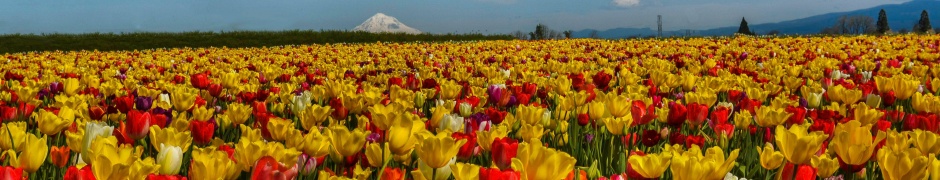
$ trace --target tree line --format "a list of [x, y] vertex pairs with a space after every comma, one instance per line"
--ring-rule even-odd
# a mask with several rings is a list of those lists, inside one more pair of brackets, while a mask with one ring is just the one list
[[329, 30], [324, 31], [306, 30], [291, 30], [287, 31], [243, 31], [221, 32], [202, 32], [158, 33], [150, 32], [128, 33], [98, 33], [76, 34], [14, 34], [0, 35], [0, 53], [11, 53], [33, 51], [44, 51], [61, 50], [65, 51], [82, 50], [100, 50], [104, 51], [146, 49], [181, 47], [255, 47], [308, 44], [345, 43], [403, 42], [417, 42], [464, 41], [487, 40], [509, 40], [514, 38], [510, 35], [458, 34], [438, 34], [374, 33], [358, 31], [351, 31]]
[[[895, 33], [888, 24], [887, 15], [884, 9], [881, 9], [878, 16], [877, 21], [870, 16], [860, 15], [842, 15], [832, 26], [824, 28], [820, 32], [820, 34], [833, 35], [862, 34], [888, 34]], [[903, 28], [896, 33], [907, 33], [911, 32], [923, 34], [932, 34], [938, 30], [933, 29], [930, 23], [928, 12], [923, 10], [917, 24], [916, 22], [910, 30]], [[739, 34], [754, 35], [755, 33], [749, 29], [746, 21], [743, 17], [737, 33]], [[774, 35], [779, 31], [771, 31], [768, 35]]]

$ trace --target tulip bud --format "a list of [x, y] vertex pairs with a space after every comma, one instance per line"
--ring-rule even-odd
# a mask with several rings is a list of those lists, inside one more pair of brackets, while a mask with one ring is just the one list
[[180, 170], [182, 163], [182, 157], [183, 153], [181, 148], [176, 146], [168, 145], [161, 143], [161, 149], [156, 158], [158, 164], [160, 165], [159, 174], [170, 175], [177, 174]]
[[469, 117], [472, 113], [472, 107], [469, 103], [463, 102], [459, 104], [459, 110], [460, 116], [465, 117]]

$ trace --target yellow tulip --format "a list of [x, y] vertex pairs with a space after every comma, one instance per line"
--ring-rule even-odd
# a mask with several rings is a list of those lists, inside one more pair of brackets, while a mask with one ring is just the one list
[[[415, 145], [418, 141], [418, 132], [424, 131], [424, 124], [419, 121], [406, 118], [407, 119], [398, 120], [393, 123], [389, 128], [386, 138], [387, 142], [392, 153], [398, 155], [402, 155], [411, 152]], [[412, 115], [400, 115], [397, 117], [408, 116], [414, 116]]]
[[456, 156], [461, 146], [468, 141], [464, 139], [457, 140], [451, 137], [450, 133], [438, 133], [438, 135], [426, 137], [417, 144], [415, 148], [419, 158], [431, 168], [441, 168], [447, 165], [447, 163]]
[[[82, 142], [82, 149], [81, 153], [86, 155], [91, 153], [90, 151], [96, 147], [91, 147], [95, 140], [105, 137], [112, 137], [113, 130], [114, 128], [105, 124], [101, 122], [94, 122], [85, 124], [85, 131], [84, 136]], [[86, 162], [90, 162], [94, 157], [89, 155], [87, 156], [82, 156], [82, 159]]]
[[377, 127], [381, 130], [387, 130], [392, 123], [394, 122], [404, 109], [396, 103], [389, 103], [388, 105], [376, 104], [369, 108], [369, 110], [372, 114], [372, 121], [375, 125]]
[[884, 112], [878, 111], [880, 110], [874, 108], [870, 108], [867, 104], [863, 103], [861, 103], [855, 106], [854, 114], [855, 120], [859, 121], [862, 125], [871, 125], [877, 122], [884, 114]]
[[189, 150], [193, 139], [190, 131], [185, 131], [181, 132], [172, 127], [162, 128], [158, 126], [150, 126], [150, 138], [151, 144], [158, 152], [161, 151], [160, 144], [179, 147], [185, 152]]
[[147, 157], [147, 158], [140, 160], [135, 161], [129, 168], [129, 179], [146, 179], [151, 174], [156, 174], [160, 168], [162, 166], [155, 163], [154, 158]]
[[88, 161], [92, 167], [92, 171], [96, 178], [101, 179], [127, 179], [130, 174], [129, 169], [132, 164], [139, 158], [143, 150], [141, 147], [136, 148], [128, 146], [119, 146], [117, 143], [117, 139], [113, 136], [96, 138], [91, 145], [91, 149], [87, 153], [83, 153], [83, 156], [87, 155], [92, 160]]
[[3, 124], [0, 128], [0, 134], [5, 134], [4, 137], [0, 138], [0, 147], [4, 150], [19, 150], [24, 140], [26, 132], [26, 122], [9, 122]]
[[238, 73], [234, 72], [228, 72], [230, 73], [226, 73], [222, 74], [221, 83], [222, 86], [227, 89], [233, 89], [238, 87], [241, 83], [240, 84], [240, 79], [241, 79]]
[[915, 93], [911, 99], [911, 105], [913, 109], [917, 112], [933, 113], [937, 103], [940, 102], [940, 98], [937, 97], [931, 94], [929, 94]]
[[544, 135], [545, 131], [544, 127], [540, 124], [532, 125], [525, 124], [520, 126], [522, 127], [518, 130], [517, 134], [522, 137], [523, 141], [538, 140]]
[[632, 168], [638, 173], [645, 178], [649, 178], [653, 179], [658, 178], [668, 169], [671, 164], [672, 154], [668, 153], [658, 153], [654, 154], [647, 154], [643, 156], [634, 155], [629, 157], [628, 161]]
[[880, 130], [874, 140], [871, 131], [872, 124], [863, 125], [858, 121], [854, 120], [846, 123], [839, 124], [835, 127], [834, 136], [830, 144], [831, 148], [846, 164], [853, 165], [859, 165], [867, 163], [872, 156], [876, 144], [885, 138], [885, 133]]
[[278, 141], [284, 141], [288, 139], [291, 131], [300, 131], [294, 128], [295, 124], [290, 120], [280, 118], [276, 117], [272, 117], [268, 122], [267, 127], [270, 133], [271, 140]]
[[18, 163], [10, 163], [12, 164], [16, 164], [26, 172], [33, 173], [37, 171], [41, 165], [45, 163], [48, 155], [49, 149], [48, 144], [47, 146], [46, 136], [42, 136], [42, 138], [37, 137], [33, 134], [29, 134], [24, 137], [25, 143], [24, 141], [22, 152], [18, 157]]
[[924, 155], [935, 154], [940, 154], [940, 135], [929, 131], [924, 131], [919, 129], [915, 129], [910, 135], [912, 141], [915, 147], [919, 149]]
[[751, 111], [740, 111], [734, 115], [734, 122], [735, 128], [742, 129], [750, 128], [749, 127], [752, 123], [754, 118], [752, 116], [750, 112]]
[[226, 117], [236, 126], [244, 123], [250, 117], [252, 109], [252, 107], [248, 105], [239, 103], [232, 103], [227, 106], [228, 110], [223, 114]]
[[698, 90], [700, 91], [694, 92], [692, 92], [685, 94], [685, 100], [686, 104], [696, 103], [705, 105], [710, 106], [714, 105], [717, 101], [717, 97], [715, 93], [713, 92]]
[[811, 159], [811, 166], [817, 169], [817, 175], [821, 178], [827, 178], [833, 175], [840, 167], [838, 160], [834, 158], [830, 158], [828, 154], [823, 154], [820, 156], [816, 156]]
[[842, 85], [837, 85], [833, 87], [827, 92], [831, 100], [835, 102], [840, 102], [844, 104], [853, 104], [861, 99], [862, 99], [862, 92], [859, 90], [853, 90], [844, 88]]
[[301, 124], [305, 130], [309, 130], [313, 129], [321, 124], [330, 116], [333, 110], [330, 106], [321, 106], [313, 104], [306, 107], [299, 116]]
[[935, 159], [933, 155], [929, 156], [922, 156], [920, 151], [915, 148], [910, 148], [900, 151], [895, 151], [891, 149], [881, 149], [877, 156], [878, 160], [884, 179], [889, 180], [898, 180], [921, 179], [926, 178], [928, 168]]
[[80, 83], [81, 84], [79, 80], [74, 78], [67, 78], [69, 79], [65, 79], [62, 84], [63, 86], [63, 91], [66, 95], [71, 96], [76, 95], [77, 92], [80, 87]]
[[315, 128], [303, 136], [303, 142], [304, 146], [301, 150], [306, 154], [313, 157], [321, 157], [328, 154], [330, 150], [330, 141], [329, 137], [324, 135], [316, 128]]
[[210, 147], [211, 148], [195, 148], [192, 152], [192, 158], [191, 169], [189, 172], [189, 178], [194, 179], [235, 179], [239, 175], [237, 169], [235, 162], [229, 159], [227, 154], [223, 151], [218, 151], [214, 148]]
[[451, 169], [454, 177], [457, 180], [473, 180], [480, 179], [479, 174], [479, 172], [480, 166], [473, 164], [461, 163], [457, 163], [453, 165], [451, 165]]
[[366, 139], [365, 137], [371, 132], [367, 131], [363, 131], [359, 129], [355, 129], [351, 131], [343, 126], [332, 126], [324, 133], [329, 137], [334, 151], [343, 157], [351, 156], [360, 151], [365, 143]]
[[563, 179], [568, 173], [572, 171], [577, 160], [568, 154], [564, 152], [542, 146], [541, 142], [532, 142], [534, 143], [523, 142], [518, 145], [517, 155], [516, 158], [512, 158], [512, 169], [519, 170], [521, 173], [522, 179]]
[[518, 119], [522, 121], [524, 124], [533, 125], [540, 123], [543, 114], [545, 110], [546, 109], [535, 106], [526, 105], [522, 105], [517, 108], [516, 113], [514, 116]]
[[603, 119], [606, 128], [611, 134], [616, 135], [623, 135], [627, 128], [628, 130], [632, 124], [634, 120], [629, 116], [625, 117], [619, 118], [607, 118]]
[[193, 119], [201, 121], [207, 121], [213, 117], [215, 112], [215, 108], [210, 108], [207, 106], [203, 107], [199, 107], [193, 108]]
[[[265, 155], [262, 151], [266, 148], [266, 144], [260, 140], [252, 141], [243, 139], [234, 145], [235, 152], [233, 156], [236, 160], [237, 164], [237, 168], [245, 172], [250, 171], [255, 162], [263, 156]], [[320, 157], [324, 155], [314, 156], [312, 157]], [[323, 143], [327, 146], [330, 145], [327, 143]]]
[[194, 106], [195, 100], [197, 95], [194, 90], [190, 90], [184, 87], [178, 87], [171, 89], [170, 99], [174, 109], [180, 112], [186, 111]]
[[[67, 140], [66, 142], [70, 150], [73, 152], [80, 153], [83, 148], [83, 140], [85, 132], [85, 122], [83, 121], [76, 121], [76, 127], [77, 127], [75, 132], [69, 131], [67, 130], [65, 135], [66, 135]], [[0, 133], [5, 133], [5, 128], [1, 128], [3, 129], [0, 129]], [[0, 145], [2, 145], [3, 141], [1, 137], [0, 140]]]
[[557, 78], [550, 82], [553, 82], [553, 86], [552, 86], [557, 94], [567, 94], [571, 89], [572, 85], [572, 81], [568, 78], [564, 76], [558, 76]]
[[881, 106], [882, 101], [882, 97], [878, 95], [873, 94], [869, 94], [866, 98], [865, 105], [866, 103], [869, 107], [878, 108]]
[[588, 103], [587, 107], [588, 113], [587, 113], [591, 119], [599, 120], [603, 118], [608, 116], [605, 108], [605, 104], [602, 102], [596, 101], [592, 101], [594, 102]]
[[776, 142], [778, 148], [787, 160], [791, 163], [800, 165], [809, 163], [810, 158], [821, 148], [821, 143], [827, 139], [827, 135], [821, 132], [816, 131], [814, 132], [807, 132], [808, 126], [806, 125], [793, 125], [788, 129], [781, 125], [778, 125], [775, 132]]
[[453, 105], [447, 105], [450, 103], [446, 103], [443, 105], [439, 105], [435, 107], [430, 111], [432, 111], [432, 115], [429, 120], [432, 128], [437, 128], [444, 117], [452, 112], [452, 108], [446, 108], [449, 107], [453, 107]]
[[807, 107], [812, 108], [816, 108], [820, 107], [822, 99], [822, 93], [817, 93], [803, 91], [807, 102]]
[[764, 106], [766, 107], [761, 107], [757, 110], [755, 120], [756, 124], [761, 127], [771, 127], [783, 124], [792, 114], [787, 112], [782, 108], [778, 108], [770, 107]]
[[697, 145], [693, 145], [689, 150], [673, 156], [670, 168], [673, 173], [675, 179], [721, 179], [733, 168], [736, 163], [735, 161], [738, 156], [739, 150], [733, 150], [727, 158], [725, 157], [722, 149], [718, 147], [709, 148], [703, 155], [700, 149]]
[[778, 169], [783, 163], [784, 157], [782, 153], [774, 150], [771, 143], [767, 142], [762, 149], [757, 147], [758, 154], [760, 155], [760, 162], [763, 168], [770, 170]]
[[612, 93], [606, 96], [608, 96], [605, 102], [606, 108], [610, 115], [616, 117], [621, 117], [629, 115], [631, 113], [630, 109], [631, 107], [630, 98], [627, 97], [627, 95], [622, 95], [616, 96]]
[[392, 157], [391, 150], [390, 152], [388, 143], [381, 144], [377, 143], [368, 143], [365, 148], [365, 154], [370, 166], [375, 167], [383, 167]]
[[489, 151], [491, 147], [493, 141], [498, 138], [503, 138], [509, 135], [510, 127], [505, 124], [499, 124], [501, 125], [491, 126], [489, 131], [483, 131], [483, 129], [477, 132], [477, 139], [479, 147], [484, 151]]
[[262, 150], [261, 154], [273, 157], [276, 160], [280, 163], [288, 167], [293, 167], [296, 163], [298, 158], [303, 152], [298, 151], [293, 147], [286, 147], [284, 144], [276, 142], [267, 142]]
[[438, 81], [442, 83], [440, 83], [440, 91], [441, 99], [449, 100], [453, 100], [454, 99], [459, 95], [463, 87], [464, 86], [462, 86], [456, 82], [452, 81]]

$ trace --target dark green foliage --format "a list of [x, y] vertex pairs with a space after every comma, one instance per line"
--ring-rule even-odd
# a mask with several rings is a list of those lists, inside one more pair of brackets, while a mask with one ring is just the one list
[[921, 14], [920, 18], [917, 24], [914, 25], [913, 31], [917, 33], [927, 33], [927, 32], [932, 30], [933, 29], [930, 23], [929, 17], [927, 11], [923, 10]]
[[340, 43], [407, 42], [423, 41], [428, 42], [451, 41], [494, 40], [509, 40], [514, 38], [508, 35], [456, 34], [432, 34], [376, 33], [344, 31], [289, 30], [291, 31], [244, 31], [222, 32], [200, 32], [162, 33], [143, 32], [139, 33], [119, 33], [59, 34], [16, 34], [0, 35], [0, 53], [9, 53], [33, 51], [44, 51], [61, 50], [65, 51], [82, 50], [98, 50], [105, 51], [184, 47], [228, 47], [232, 48], [311, 44]]
[[879, 14], [876, 26], [877, 28], [877, 32], [878, 34], [882, 34], [886, 33], [890, 31], [890, 29], [886, 15], [886, 13], [884, 9], [881, 9], [879, 13]]
[[741, 34], [754, 35], [754, 33], [750, 30], [746, 21], [743, 17], [739, 28], [739, 29], [737, 33]]

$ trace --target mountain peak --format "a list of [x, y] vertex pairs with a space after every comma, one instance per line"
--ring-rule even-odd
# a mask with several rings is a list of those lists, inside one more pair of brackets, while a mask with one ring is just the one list
[[418, 34], [422, 32], [418, 30], [413, 28], [412, 28], [402, 23], [396, 18], [385, 14], [380, 12], [376, 14], [369, 18], [361, 24], [355, 27], [352, 31], [362, 31], [378, 33], [381, 32], [389, 32], [396, 33], [400, 32], [412, 34]]

